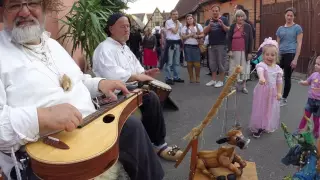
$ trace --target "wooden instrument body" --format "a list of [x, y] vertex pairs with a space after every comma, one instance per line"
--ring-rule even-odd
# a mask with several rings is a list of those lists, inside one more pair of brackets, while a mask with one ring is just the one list
[[[110, 168], [118, 160], [119, 152], [118, 138], [124, 124], [127, 119], [142, 103], [142, 91], [125, 100], [125, 101], [105, 113], [101, 116], [85, 126], [72, 132], [67, 132], [63, 131], [51, 136], [67, 144], [71, 148], [66, 150], [58, 149], [45, 144], [40, 140], [34, 143], [30, 143], [25, 147], [31, 161], [31, 166], [34, 172], [39, 178], [49, 180], [57, 179], [61, 180], [68, 179], [87, 180], [98, 176]], [[109, 123], [110, 117], [114, 117], [113, 121]]]

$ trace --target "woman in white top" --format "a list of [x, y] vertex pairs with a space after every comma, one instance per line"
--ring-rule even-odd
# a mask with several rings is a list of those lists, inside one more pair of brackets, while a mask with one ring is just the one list
[[[199, 83], [200, 81], [200, 65], [201, 53], [199, 47], [199, 40], [204, 37], [203, 31], [203, 27], [195, 22], [194, 18], [193, 18], [192, 14], [188, 14], [186, 17], [186, 24], [182, 29], [181, 36], [184, 42], [184, 49], [185, 59], [187, 62], [187, 67], [190, 79], [190, 83], [196, 82]], [[193, 70], [195, 68], [196, 80], [194, 79]]]

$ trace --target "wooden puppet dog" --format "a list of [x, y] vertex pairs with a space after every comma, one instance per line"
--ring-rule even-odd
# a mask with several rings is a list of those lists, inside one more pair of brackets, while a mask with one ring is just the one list
[[[242, 149], [248, 148], [247, 147], [250, 142], [250, 139], [246, 139], [243, 135], [239, 128], [235, 129], [231, 129], [226, 135], [227, 136], [215, 141], [219, 144], [227, 143], [232, 146], [223, 146], [216, 150], [210, 151], [199, 151], [197, 155], [197, 171], [202, 173], [212, 179], [220, 180], [226, 180], [226, 178], [229, 180], [236, 180], [236, 178], [242, 175], [242, 171], [245, 166], [246, 168], [246, 163], [240, 156], [236, 154], [235, 150], [236, 146]], [[236, 163], [240, 164], [240, 168], [235, 164]]]

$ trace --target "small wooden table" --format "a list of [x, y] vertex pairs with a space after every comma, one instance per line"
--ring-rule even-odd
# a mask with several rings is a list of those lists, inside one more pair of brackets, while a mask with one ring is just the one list
[[[253, 162], [248, 162], [247, 160], [247, 165], [244, 169], [243, 173], [241, 177], [237, 178], [237, 180], [258, 180], [258, 178], [256, 168], [256, 164]], [[203, 174], [196, 171], [194, 176], [193, 180], [211, 180], [210, 178], [204, 175]], [[224, 168], [217, 168], [213, 171], [226, 171], [226, 169]]]

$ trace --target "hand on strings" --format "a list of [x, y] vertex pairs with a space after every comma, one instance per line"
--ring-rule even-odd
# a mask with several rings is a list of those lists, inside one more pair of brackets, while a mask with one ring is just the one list
[[265, 85], [266, 81], [264, 78], [260, 78], [259, 81], [260, 86], [261, 85]]
[[130, 93], [123, 82], [118, 80], [101, 80], [99, 83], [99, 90], [107, 96], [110, 100], [111, 101], [115, 101], [117, 100], [117, 96], [114, 93], [115, 90], [121, 90], [124, 95], [126, 95]]
[[145, 71], [145, 74], [154, 78], [155, 77], [160, 73], [160, 70], [157, 68], [152, 68], [152, 69]]
[[68, 132], [70, 132], [77, 128], [83, 121], [82, 116], [82, 115], [78, 110], [78, 109], [71, 105], [64, 103], [66, 104], [61, 104], [46, 108], [39, 108], [37, 109], [38, 117], [39, 124], [40, 134], [44, 134], [50, 132], [58, 130], [64, 130]]

